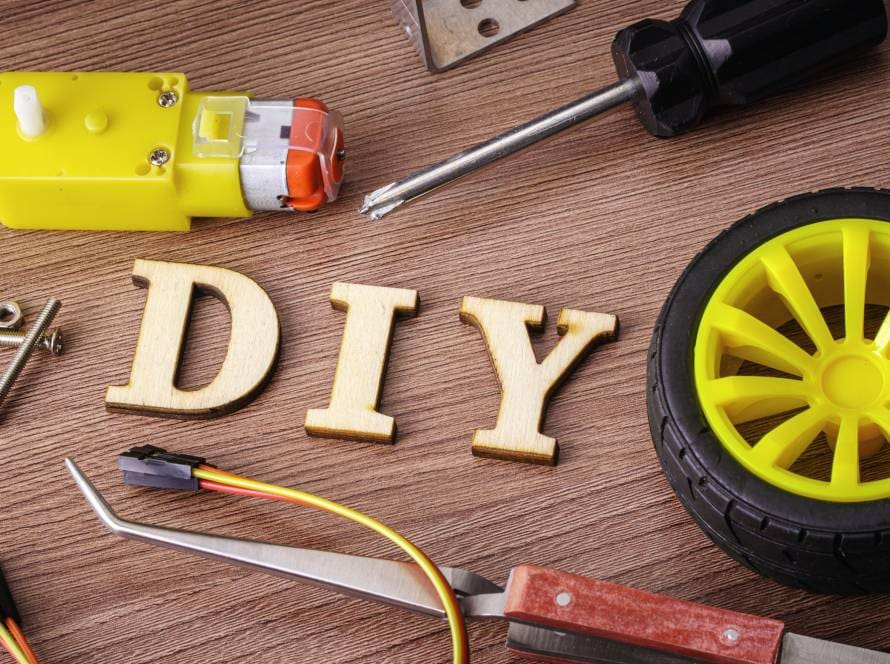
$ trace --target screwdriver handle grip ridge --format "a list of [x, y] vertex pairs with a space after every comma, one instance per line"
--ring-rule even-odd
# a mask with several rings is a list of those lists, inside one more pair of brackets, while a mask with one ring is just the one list
[[804, 82], [820, 71], [882, 42], [887, 34], [887, 15], [884, 0], [693, 0], [674, 21], [646, 19], [620, 31], [613, 42], [612, 53], [619, 78], [638, 80], [638, 93], [633, 101], [639, 118], [649, 132], [660, 137], [670, 137], [689, 131], [698, 125], [709, 109], [723, 105], [740, 105], [754, 102]]

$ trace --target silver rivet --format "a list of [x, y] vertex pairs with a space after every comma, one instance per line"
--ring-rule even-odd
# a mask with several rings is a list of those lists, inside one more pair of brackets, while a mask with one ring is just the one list
[[729, 628], [724, 631], [723, 635], [723, 639], [727, 642], [734, 645], [739, 642], [740, 636], [739, 631], [733, 628]]
[[160, 166], [166, 164], [170, 158], [170, 152], [164, 148], [154, 148], [149, 155], [149, 162], [155, 166]]
[[561, 607], [565, 607], [569, 606], [572, 602], [573, 598], [571, 594], [567, 592], [560, 592], [556, 597], [556, 604]]
[[157, 101], [158, 105], [164, 108], [169, 108], [173, 106], [177, 103], [179, 99], [177, 93], [172, 90], [163, 92], [158, 96]]

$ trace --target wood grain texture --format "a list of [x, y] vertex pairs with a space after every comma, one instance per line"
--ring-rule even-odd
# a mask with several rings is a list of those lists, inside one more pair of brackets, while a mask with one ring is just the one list
[[[555, 139], [374, 223], [356, 215], [362, 193], [613, 80], [608, 46], [616, 29], [643, 16], [672, 17], [683, 2], [586, 0], [571, 12], [444, 75], [429, 75], [394, 22], [386, 2], [361, 0], [113, 2], [0, 0], [0, 63], [4, 69], [183, 70], [196, 89], [251, 89], [260, 96], [316, 95], [346, 115], [349, 175], [340, 202], [312, 216], [262, 215], [248, 221], [200, 220], [189, 235], [2, 232], [2, 297], [19, 299], [32, 317], [50, 294], [66, 303], [59, 320], [70, 340], [63, 358], [35, 357], [0, 414], [0, 560], [14, 588], [29, 634], [45, 662], [292, 662], [309, 663], [446, 662], [450, 654], [444, 624], [231, 567], [111, 538], [92, 516], [63, 469], [62, 457], [72, 454], [125, 517], [363, 555], [396, 555], [373, 535], [292, 506], [124, 488], [115, 469], [115, 454], [131, 445], [147, 442], [203, 456], [243, 474], [307, 489], [368, 512], [407, 534], [441, 564], [465, 566], [501, 582], [516, 563], [535, 563], [786, 622], [794, 632], [890, 651], [887, 597], [836, 600], [786, 589], [741, 568], [713, 546], [684, 513], [661, 473], [645, 422], [646, 347], [659, 309], [683, 267], [715, 234], [749, 211], [795, 193], [841, 185], [890, 186], [887, 163], [890, 146], [890, 60], [887, 45], [825, 76], [819, 84], [751, 108], [721, 113], [699, 131], [669, 142], [648, 137], [625, 109]], [[283, 346], [279, 368], [267, 389], [245, 409], [217, 421], [185, 422], [107, 414], [102, 401], [106, 386], [126, 382], [146, 295], [129, 281], [134, 257], [225, 266], [249, 275], [270, 293], [282, 320]], [[550, 406], [544, 433], [559, 432], [562, 459], [555, 469], [479, 459], [469, 453], [472, 431], [487, 426], [499, 403], [498, 386], [477, 331], [456, 321], [461, 296], [466, 294], [618, 314], [623, 336], [581, 364]], [[344, 318], [327, 301], [336, 280], [419, 290], [422, 312], [397, 324], [381, 410], [399, 418], [400, 441], [394, 446], [310, 439], [301, 428], [307, 409], [327, 402]], [[218, 371], [229, 331], [221, 304], [204, 298], [196, 311], [180, 385], [203, 385]], [[475, 663], [507, 664], [503, 624], [471, 625]], [[557, 336], [550, 326], [535, 346], [544, 356]]]

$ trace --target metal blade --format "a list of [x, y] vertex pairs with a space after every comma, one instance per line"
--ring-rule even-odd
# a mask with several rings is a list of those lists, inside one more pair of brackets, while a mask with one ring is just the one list
[[[577, 634], [562, 633], [547, 629], [510, 622], [507, 645], [511, 650], [532, 655], [554, 658], [563, 661], [574, 661], [595, 664], [701, 664], [700, 660]], [[845, 645], [811, 638], [789, 633], [784, 637], [783, 650], [778, 664], [890, 664], [890, 654]]]
[[[573, 661], [597, 664], [702, 664], [700, 660], [669, 654], [638, 646], [629, 645], [589, 636], [554, 631], [549, 629], [511, 622], [508, 631], [507, 647], [516, 652], [563, 661]], [[808, 664], [817, 664], [815, 659]]]
[[789, 633], [784, 638], [783, 649], [779, 664], [890, 664], [890, 654], [855, 647]]
[[[164, 547], [193, 553], [334, 590], [344, 594], [400, 607], [441, 618], [446, 617], [439, 596], [422, 570], [413, 563], [377, 559], [290, 547], [126, 521], [118, 517], [94, 486], [71, 459], [66, 459], [66, 464], [78, 487], [101, 521], [116, 535]], [[441, 571], [456, 590], [466, 589], [470, 592], [499, 592], [498, 586], [466, 570], [443, 567]]]

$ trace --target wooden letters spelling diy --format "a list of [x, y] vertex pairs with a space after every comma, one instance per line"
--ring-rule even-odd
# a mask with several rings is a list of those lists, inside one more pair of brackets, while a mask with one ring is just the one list
[[[133, 275], [135, 284], [148, 287], [148, 296], [128, 386], [109, 387], [105, 403], [110, 410], [161, 416], [192, 418], [220, 416], [244, 405], [261, 390], [274, 368], [280, 342], [279, 318], [269, 296], [253, 281], [237, 273], [216, 267], [136, 260]], [[481, 329], [503, 393], [495, 428], [474, 432], [472, 449], [475, 455], [543, 464], [557, 463], [558, 441], [539, 432], [549, 398], [576, 365], [597, 343], [616, 338], [618, 323], [616, 316], [565, 309], [559, 313], [557, 329], [562, 338], [542, 363], [536, 360], [528, 330], [542, 328], [546, 311], [542, 306], [465, 296], [460, 306], [460, 319]], [[329, 296], [333, 307], [347, 314], [328, 408], [308, 410], [304, 426], [309, 435], [393, 443], [396, 430], [396, 419], [377, 411], [396, 315], [415, 315], [418, 305], [417, 291], [335, 282]], [[179, 390], [175, 384], [195, 289], [211, 292], [225, 302], [231, 315], [231, 335], [227, 355], [217, 377], [206, 387], [191, 391]]]

